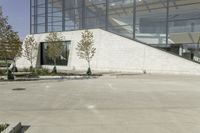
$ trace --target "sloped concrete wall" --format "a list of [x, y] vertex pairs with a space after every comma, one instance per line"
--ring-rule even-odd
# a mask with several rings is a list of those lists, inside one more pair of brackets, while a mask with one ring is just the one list
[[[190, 61], [168, 53], [148, 46], [138, 42], [133, 41], [117, 35], [108, 32], [100, 29], [93, 29], [92, 31], [94, 35], [95, 41], [95, 45], [93, 46], [97, 49], [95, 55], [92, 61], [91, 66], [93, 70], [106, 71], [111, 71], [134, 72], [142, 72], [146, 71], [148, 73], [156, 73], [179, 74], [185, 74], [200, 75], [200, 65], [196, 63]], [[74, 70], [87, 70], [87, 63], [85, 60], [81, 60], [77, 57], [77, 53], [76, 49], [78, 41], [80, 41], [81, 37], [81, 30], [79, 31], [63, 32], [61, 33], [66, 41], [71, 41], [69, 63], [67, 67], [59, 66], [58, 69], [69, 70], [73, 69]], [[20, 58], [17, 62], [18, 67], [26, 67], [30, 65], [25, 58]], [[37, 42], [44, 42], [46, 37], [49, 34], [36, 34], [34, 36]], [[35, 62], [35, 66], [39, 64], [39, 51], [38, 53], [38, 58]], [[50, 68], [53, 66], [44, 66]]]

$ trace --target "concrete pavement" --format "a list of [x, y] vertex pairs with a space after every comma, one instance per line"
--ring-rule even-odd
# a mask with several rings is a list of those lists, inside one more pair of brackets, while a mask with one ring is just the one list
[[[123, 76], [105, 76], [97, 79], [75, 80], [56, 80], [44, 81], [22, 82], [0, 82], [0, 122], [21, 122], [25, 125], [30, 125], [30, 127], [27, 131], [27, 133], [200, 133], [200, 77], [196, 76], [181, 76], [159, 75], [125, 75]], [[11, 89], [23, 88], [26, 90], [16, 91]]]

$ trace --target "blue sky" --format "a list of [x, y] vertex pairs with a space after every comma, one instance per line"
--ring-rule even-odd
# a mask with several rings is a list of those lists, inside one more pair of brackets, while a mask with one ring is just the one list
[[8, 16], [8, 21], [10, 25], [12, 25], [14, 30], [19, 33], [19, 34], [22, 40], [27, 34], [31, 33], [30, 32], [30, 3], [29, 5], [30, 0], [0, 0], [0, 7], [1, 5], [3, 10], [4, 16]]

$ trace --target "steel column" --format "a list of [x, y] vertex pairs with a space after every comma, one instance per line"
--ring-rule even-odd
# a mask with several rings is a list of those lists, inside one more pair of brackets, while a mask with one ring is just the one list
[[32, 34], [32, 1], [34, 0], [30, 0], [30, 34]]
[[108, 19], [109, 6], [109, 0], [106, 0], [106, 20], [105, 29], [108, 30], [108, 22], [109, 24]]
[[45, 0], [45, 32], [48, 32], [48, 0]]
[[38, 24], [37, 23], [38, 18], [37, 11], [37, 5], [38, 1], [37, 3], [38, 0], [34, 0], [34, 33], [37, 33], [37, 28]]
[[167, 0], [167, 7], [166, 5], [167, 10], [166, 8], [167, 13], [165, 14], [167, 14], [166, 17], [166, 44], [168, 47], [169, 40], [168, 42], [169, 32], [169, 0]]
[[85, 29], [85, 11], [86, 7], [85, 4], [85, 0], [83, 0], [82, 3], [82, 19], [81, 17], [82, 21], [82, 29]]
[[65, 31], [65, 0], [62, 0], [62, 31]]
[[137, 5], [136, 0], [134, 0], [133, 3], [133, 39], [137, 38], [136, 37], [136, 3]]

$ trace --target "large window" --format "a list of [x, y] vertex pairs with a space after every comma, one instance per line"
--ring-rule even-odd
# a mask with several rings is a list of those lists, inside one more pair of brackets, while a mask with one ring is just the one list
[[82, 0], [65, 0], [64, 3], [65, 1], [64, 6], [64, 13], [63, 11], [64, 19], [64, 30], [70, 31], [69, 30], [81, 29], [82, 27], [82, 16], [83, 12], [82, 5]]
[[178, 35], [174, 33], [185, 33], [200, 32], [200, 1], [198, 0], [132, 0], [31, 0], [31, 33], [53, 32], [56, 31], [67, 31], [80, 29], [101, 28], [132, 39], [136, 39], [149, 44], [158, 44], [162, 45], [176, 43], [191, 43], [191, 37], [182, 39], [175, 40], [176, 35]]
[[[172, 51], [180, 55], [185, 52], [193, 57], [193, 54], [196, 54], [200, 50], [198, 43], [200, 32], [200, 0], [31, 0], [31, 33], [53, 32], [56, 31], [66, 31], [83, 29], [100, 28], [128, 38], [142, 42], [152, 46], [162, 48], [168, 51]], [[182, 52], [179, 52], [181, 48]]]
[[62, 4], [62, 0], [48, 0], [48, 6], [47, 4], [48, 8], [47, 15], [48, 19], [47, 17], [48, 28], [48, 32], [57, 31], [62, 31], [62, 19], [63, 21], [62, 16], [63, 18], [62, 11], [63, 11], [62, 6], [63, 2]]
[[[56, 64], [59, 65], [63, 65], [67, 66], [68, 64], [69, 57], [70, 47], [71, 42], [69, 41], [65, 41], [67, 42], [63, 42], [64, 49], [63, 50], [61, 55], [58, 59], [57, 57]], [[48, 57], [48, 43], [44, 42], [45, 43], [41, 43], [41, 65], [53, 65], [54, 63], [52, 59]]]
[[110, 31], [118, 34], [129, 38], [133, 38], [133, 12], [134, 0], [108, 0], [108, 30]]
[[95, 0], [91, 1], [87, 0], [85, 2], [85, 28], [103, 28], [104, 30], [106, 23], [106, 0]]
[[166, 44], [166, 29], [167, 11], [167, 2], [166, 0], [162, 0], [162, 3], [161, 0], [141, 0], [136, 3], [136, 26], [135, 24], [136, 30], [136, 39], [149, 44], [157, 44], [161, 45]]
[[170, 43], [172, 47], [177, 46], [178, 43], [181, 47], [178, 54], [186, 58], [196, 60], [194, 61], [200, 62], [200, 50], [198, 42], [200, 35], [200, 1], [198, 0], [177, 0], [176, 2], [170, 1], [169, 8], [169, 22], [168, 20], [169, 25], [168, 30], [169, 28], [169, 36], [168, 34], [169, 40], [169, 45]]
[[197, 39], [193, 33], [196, 32], [200, 32], [200, 1], [198, 0], [194, 0], [190, 1], [186, 0], [180, 0], [175, 3], [177, 4], [170, 2], [169, 13], [169, 38], [171, 41], [171, 43], [184, 43], [182, 44], [191, 43], [197, 43]]
[[45, 32], [45, 8], [46, 8], [45, 4], [45, 0], [31, 0], [31, 5], [32, 3], [31, 8], [31, 30], [32, 28], [31, 32], [34, 33], [40, 33]]

